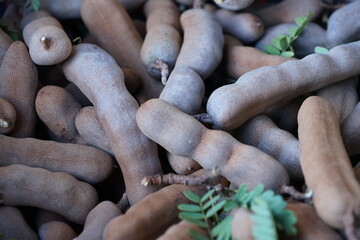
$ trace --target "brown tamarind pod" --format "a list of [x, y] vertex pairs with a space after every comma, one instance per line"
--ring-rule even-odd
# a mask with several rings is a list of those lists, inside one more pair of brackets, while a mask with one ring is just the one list
[[0, 96], [8, 100], [14, 107], [16, 111], [16, 121], [13, 129], [9, 135], [16, 137], [32, 137], [35, 132], [36, 117], [35, 104], [35, 100], [38, 84], [38, 74], [35, 65], [30, 58], [28, 51], [24, 43], [20, 41], [17, 41], [11, 44], [4, 58], [0, 68]]
[[170, 165], [175, 172], [180, 175], [188, 175], [202, 168], [201, 167], [195, 160], [194, 160], [190, 158], [186, 157], [179, 156], [174, 154], [167, 152], [167, 159]]
[[207, 232], [203, 229], [191, 223], [184, 220], [181, 221], [171, 226], [159, 237], [158, 236], [157, 240], [190, 240], [192, 239], [188, 232], [191, 230], [195, 231], [200, 234], [207, 236]]
[[357, 103], [356, 105], [350, 113], [344, 120], [341, 125], [341, 133], [343, 138], [344, 144], [349, 155], [351, 156], [360, 153], [360, 147], [359, 149], [360, 140], [360, 136], [358, 133], [360, 130], [360, 103]]
[[81, 141], [75, 125], [75, 118], [81, 107], [80, 103], [77, 102], [72, 96], [72, 95], [63, 88], [55, 86], [48, 85], [41, 88], [37, 94], [35, 101], [35, 105], [36, 111], [39, 117], [42, 121], [49, 129], [54, 136], [56, 140], [62, 142], [75, 143]]
[[38, 227], [38, 233], [40, 240], [46, 240], [50, 239], [55, 240], [71, 240], [75, 239], [77, 235], [73, 228], [67, 224], [61, 221], [50, 221], [46, 223], [45, 223]]
[[1, 157], [0, 162], [0, 166], [5, 166], [13, 164], [22, 164], [34, 167], [39, 167], [56, 172], [66, 172], [81, 180], [91, 183], [97, 183], [102, 181], [110, 175], [113, 169], [113, 161], [110, 155], [102, 151], [92, 147], [77, 144], [65, 143], [61, 143], [53, 141], [42, 140], [33, 138], [15, 138], [3, 135], [0, 135], [0, 151]]
[[2, 61], [7, 51], [7, 50], [13, 41], [11, 39], [1, 28], [0, 31], [0, 65]]
[[1, 206], [0, 209], [0, 228], [1, 238], [4, 239], [21, 239], [34, 240], [38, 240], [38, 237], [34, 230], [29, 226], [20, 210], [19, 211], [16, 207], [8, 206]]
[[240, 10], [246, 8], [251, 5], [254, 1], [255, 0], [214, 0], [215, 4], [219, 7], [225, 9], [232, 10], [230, 11], [235, 11]]
[[0, 134], [6, 134], [10, 132], [13, 128], [16, 121], [16, 111], [13, 105], [3, 97], [0, 97]]
[[75, 125], [78, 132], [85, 144], [98, 148], [112, 155], [113, 153], [111, 148], [111, 144], [98, 118], [96, 113], [96, 109], [92, 106], [88, 106], [79, 110], [75, 118]]
[[300, 146], [300, 160], [306, 184], [313, 193], [313, 202], [317, 213], [324, 222], [332, 227], [339, 229], [345, 229], [347, 236], [353, 236], [351, 229], [354, 222], [360, 215], [360, 186], [356, 178], [347, 153], [344, 146], [340, 132], [340, 126], [338, 117], [334, 108], [326, 99], [316, 96], [311, 96], [304, 101], [299, 111], [298, 118], [298, 131]]
[[149, 0], [145, 2], [143, 9], [144, 14], [147, 20], [146, 21], [146, 27], [147, 31], [149, 31], [155, 26], [159, 24], [164, 24], [169, 25], [176, 29], [180, 34], [182, 30], [180, 23], [180, 14], [179, 10], [177, 6], [173, 1], [169, 0]]
[[80, 234], [75, 240], [92, 240], [103, 239], [103, 233], [106, 226], [112, 219], [122, 214], [119, 207], [115, 204], [109, 201], [104, 201], [99, 203], [96, 207], [91, 210], [88, 215], [85, 222], [83, 231]]
[[98, 197], [94, 188], [90, 185], [84, 182], [78, 180], [67, 173], [53, 172], [40, 168], [34, 168], [23, 165], [16, 164], [0, 168], [0, 191], [3, 195], [3, 200], [5, 205], [24, 206], [30, 206], [37, 207], [52, 211], [60, 214], [72, 222], [81, 224], [84, 223], [86, 216], [97, 203]]

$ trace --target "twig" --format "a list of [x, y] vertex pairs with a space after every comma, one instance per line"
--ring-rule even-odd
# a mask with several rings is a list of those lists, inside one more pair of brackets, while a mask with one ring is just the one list
[[311, 199], [313, 192], [310, 190], [309, 190], [305, 192], [300, 192], [293, 187], [294, 186], [289, 186], [283, 185], [280, 190], [280, 193], [283, 194], [287, 194], [294, 198], [294, 199], [298, 200], [302, 200]]
[[161, 80], [163, 85], [166, 85], [169, 74], [169, 69], [168, 65], [161, 60], [157, 59], [156, 59], [154, 64], [153, 62], [153, 67], [160, 70], [161, 72]]

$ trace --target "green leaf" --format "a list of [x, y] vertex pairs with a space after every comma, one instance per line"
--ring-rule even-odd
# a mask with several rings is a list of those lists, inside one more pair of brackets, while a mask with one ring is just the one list
[[216, 204], [206, 212], [206, 218], [209, 218], [214, 215], [217, 214], [218, 211], [225, 205], [226, 201], [227, 200], [223, 200], [221, 201]]
[[180, 218], [195, 225], [201, 228], [207, 228], [207, 224], [203, 221], [196, 219], [186, 219]]
[[182, 212], [179, 214], [179, 218], [186, 220], [192, 219], [197, 220], [202, 219], [204, 218], [203, 214], [199, 213], [189, 212]]
[[265, 52], [268, 54], [273, 55], [280, 55], [280, 50], [271, 45], [264, 45], [264, 47], [263, 47]]
[[210, 206], [215, 205], [215, 204], [218, 200], [219, 199], [221, 198], [221, 195], [218, 195], [212, 198], [205, 204], [204, 203], [203, 209], [205, 210], [209, 208]]
[[283, 50], [281, 46], [280, 41], [279, 39], [272, 39], [272, 42], [271, 40], [273, 47], [274, 47], [279, 50]]
[[194, 240], [209, 240], [209, 238], [197, 232], [193, 229], [190, 229], [188, 232], [188, 233], [191, 237]]
[[280, 56], [289, 57], [289, 58], [294, 56], [295, 55], [293, 51], [283, 51], [285, 52], [281, 52]]
[[279, 228], [280, 229], [285, 231], [287, 235], [293, 236], [296, 235], [297, 231], [297, 230], [295, 227], [295, 225], [297, 221], [297, 219], [295, 215], [292, 211], [285, 209], [283, 211], [275, 216], [276, 221]]
[[301, 16], [294, 19], [296, 20], [294, 20], [297, 25], [301, 27], [302, 27], [308, 23], [311, 19], [312, 14], [310, 11], [307, 16]]
[[217, 237], [217, 239], [231, 239], [231, 225], [233, 218], [233, 217], [231, 214], [224, 219], [217, 225], [211, 230], [211, 236], [213, 237]]
[[254, 198], [260, 195], [264, 190], [264, 185], [262, 184], [258, 184], [253, 190], [246, 195], [245, 195], [243, 200], [242, 202], [242, 206], [246, 208], [250, 207], [248, 205], [252, 202]]
[[324, 47], [318, 46], [317, 46], [314, 48], [314, 52], [320, 54], [328, 54], [329, 51], [330, 50]]
[[186, 190], [182, 193], [184, 194], [186, 198], [195, 203], [200, 203], [200, 199], [201, 200], [199, 196], [193, 192], [189, 190]]
[[198, 205], [190, 204], [179, 204], [177, 207], [178, 209], [182, 211], [193, 212], [200, 212], [201, 210], [201, 209]]
[[285, 50], [288, 49], [288, 48], [290, 44], [291, 40], [290, 38], [285, 36], [286, 37], [281, 37], [283, 38], [279, 39], [279, 43], [281, 47], [281, 49]]
[[252, 234], [255, 240], [277, 240], [278, 238], [275, 222], [269, 206], [266, 200], [265, 200], [261, 197], [257, 197], [255, 198], [254, 198], [251, 204], [251, 210], [253, 214], [252, 214], [251, 218], [254, 223], [254, 225], [252, 228]]
[[216, 191], [213, 189], [209, 191], [201, 198], [201, 201], [202, 203], [208, 199], [209, 197], [210, 199], [210, 196]]
[[296, 27], [291, 27], [288, 29], [288, 33], [290, 37], [293, 37], [298, 36], [298, 29], [300, 28]]
[[40, 7], [40, 0], [31, 0], [31, 7], [34, 11], [38, 11]]
[[227, 201], [224, 206], [223, 208], [224, 212], [227, 212], [225, 213], [229, 212], [235, 208], [239, 206], [237, 202], [238, 201], [231, 200], [227, 200]]

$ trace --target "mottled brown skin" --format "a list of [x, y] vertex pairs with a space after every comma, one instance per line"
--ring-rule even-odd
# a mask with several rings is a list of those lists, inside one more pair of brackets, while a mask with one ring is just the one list
[[287, 202], [286, 209], [293, 211], [293, 212], [297, 218], [297, 222], [295, 225], [297, 232], [296, 236], [287, 238], [293, 240], [307, 240], [320, 239], [335, 240], [339, 240], [343, 239], [336, 231], [327, 225], [320, 219], [316, 213], [315, 208], [311, 205], [299, 202], [293, 201]]
[[119, 207], [115, 204], [109, 201], [101, 202], [94, 208], [90, 211], [86, 219], [83, 231], [79, 235], [76, 240], [95, 240], [102, 239], [104, 230], [107, 224], [114, 218], [122, 214]]
[[39, 207], [44, 209], [58, 213], [74, 223], [83, 224], [87, 215], [91, 210], [97, 204], [98, 198], [96, 191], [92, 186], [86, 183], [79, 181], [67, 173], [53, 172], [40, 168], [34, 168], [23, 165], [17, 164], [0, 168], [0, 192], [3, 193], [3, 198], [6, 205]]
[[16, 120], [16, 111], [14, 107], [9, 101], [4, 98], [0, 97], [0, 134], [6, 134], [10, 132], [13, 128], [15, 124]]
[[176, 206], [181, 203], [188, 203], [189, 200], [184, 196], [183, 191], [190, 190], [199, 195], [205, 194], [207, 188], [203, 185], [197, 186], [190, 186], [175, 184], [166, 187], [156, 192], [149, 195], [131, 207], [126, 213], [111, 220], [105, 228], [103, 238], [107, 240], [123, 239], [134, 240], [140, 240], [155, 239], [160, 235], [170, 226], [180, 220], [178, 217], [179, 211]]
[[299, 155], [299, 142], [297, 138], [290, 133], [277, 127], [271, 119], [265, 115], [261, 114], [250, 119], [239, 128], [234, 131], [232, 135], [240, 142], [254, 146], [278, 160], [287, 170], [291, 179], [303, 181], [303, 176], [300, 164]]
[[38, 228], [38, 232], [40, 240], [72, 240], [76, 238], [77, 237], [77, 233], [67, 224], [63, 222], [59, 221], [51, 221], [42, 225]]
[[360, 103], [358, 103], [353, 109], [349, 115], [344, 120], [341, 125], [341, 132], [345, 146], [347, 151], [350, 156], [360, 153], [360, 147], [359, 149], [360, 140], [360, 136], [358, 133], [360, 130]]
[[161, 83], [148, 74], [140, 58], [140, 53], [143, 42], [131, 19], [125, 9], [115, 0], [102, 1], [92, 0], [84, 0], [81, 6], [81, 15], [82, 19], [89, 30], [101, 47], [112, 55], [115, 59], [119, 66], [129, 68], [135, 71], [141, 79], [141, 87], [136, 95], [139, 101], [142, 102], [150, 98], [158, 97], [163, 87]]
[[142, 132], [151, 139], [159, 144], [171, 153], [181, 156], [192, 158], [200, 164], [204, 169], [209, 170], [217, 166], [220, 174], [234, 184], [239, 185], [245, 182], [251, 188], [255, 187], [258, 183], [263, 183], [266, 188], [277, 190], [283, 185], [289, 184], [289, 177], [283, 166], [273, 158], [254, 147], [240, 143], [229, 134], [223, 131], [207, 129], [199, 122], [191, 116], [187, 115], [168, 103], [159, 99], [151, 99], [141, 106], [138, 111], [136, 117], [138, 125]]
[[215, 90], [210, 96], [207, 102], [207, 112], [211, 119], [212, 127], [225, 130], [232, 130], [238, 127], [247, 120], [263, 112], [267, 109], [288, 101], [296, 97], [321, 88], [327, 85], [343, 80], [360, 73], [360, 41], [338, 46], [331, 49], [328, 54], [312, 54], [300, 60], [294, 60], [288, 61], [277, 66], [266, 66], [249, 72], [243, 75], [233, 84], [225, 85]]
[[76, 129], [75, 122], [75, 118], [81, 107], [80, 103], [77, 102], [70, 93], [63, 88], [55, 86], [48, 85], [41, 88], [37, 94], [35, 101], [35, 108], [38, 115], [42, 122], [48, 127], [51, 132], [55, 137], [54, 141], [55, 140], [62, 142], [74, 143], [81, 142], [80, 137]]
[[0, 31], [0, 65], [5, 55], [7, 51], [7, 50], [13, 41], [11, 39], [1, 28]]
[[36, 120], [35, 104], [35, 99], [37, 91], [38, 81], [38, 74], [35, 65], [30, 58], [28, 51], [24, 43], [20, 41], [17, 41], [11, 44], [5, 56], [0, 68], [0, 96], [8, 100], [14, 107], [16, 111], [16, 122], [12, 132], [8, 135], [16, 137], [34, 137]]
[[281, 56], [267, 54], [253, 47], [245, 46], [234, 46], [225, 49], [222, 65], [224, 69], [226, 74], [231, 77], [236, 79], [238, 78], [247, 72], [254, 70], [261, 67], [268, 66], [275, 66], [290, 60], [294, 60], [294, 58], [290, 58]]
[[96, 109], [92, 106], [88, 106], [81, 109], [77, 114], [75, 120], [75, 125], [78, 132], [85, 144], [98, 148], [112, 155], [114, 154], [111, 148], [111, 144], [98, 118], [96, 113]]
[[184, 157], [169, 153], [167, 153], [167, 159], [170, 165], [175, 172], [180, 175], [188, 175], [202, 168], [201, 167], [195, 160], [187, 157]]
[[313, 96], [306, 99], [303, 103], [299, 111], [298, 118], [298, 131], [300, 146], [300, 161], [306, 183], [309, 189], [313, 191], [313, 200], [316, 211], [320, 218], [326, 223], [332, 227], [339, 229], [345, 228], [344, 217], [351, 213], [358, 217], [360, 213], [360, 186], [357, 181], [347, 153], [344, 146], [340, 132], [338, 117], [335, 110], [327, 100], [317, 96]]
[[340, 82], [329, 85], [317, 91], [316, 95], [324, 98], [328, 100], [332, 104], [335, 109], [339, 119], [340, 125], [344, 120], [350, 113], [359, 101], [357, 90], [358, 82], [358, 77], [356, 76], [351, 78], [350, 78]]
[[214, 14], [216, 18], [222, 26], [224, 33], [228, 34], [235, 37], [241, 41], [245, 43], [250, 43], [255, 41], [259, 39], [263, 35], [264, 31], [264, 27], [262, 21], [256, 16], [250, 13], [234, 13], [234, 12], [222, 9], [220, 9], [216, 11], [215, 10]]
[[259, 10], [255, 14], [259, 16], [262, 20], [265, 26], [267, 27], [275, 25], [282, 23], [286, 23], [293, 22], [296, 17], [306, 16], [310, 10], [312, 14], [311, 20], [317, 18], [324, 8], [324, 6], [320, 0], [305, 0], [301, 1], [295, 0], [285, 0], [278, 3], [270, 6]]
[[0, 135], [0, 151], [1, 157], [0, 162], [0, 166], [7, 166], [13, 164], [22, 164], [34, 167], [40, 167], [52, 171], [69, 173], [77, 178], [90, 183], [97, 183], [102, 181], [107, 178], [111, 174], [113, 167], [113, 162], [111, 156], [100, 150], [89, 146], [67, 143], [61, 143], [53, 141], [43, 140], [32, 138], [15, 138], [3, 135]]
[[184, 220], [180, 221], [180, 222], [169, 227], [164, 234], [157, 238], [157, 240], [192, 240], [192, 238], [188, 232], [191, 230], [195, 231], [200, 234], [204, 236], [208, 236], [206, 231], [204, 229]]
[[106, 134], [110, 141], [113, 152], [120, 166], [125, 180], [126, 190], [129, 198], [130, 204], [133, 204], [152, 192], [156, 191], [161, 187], [153, 187], [145, 188], [140, 184], [143, 176], [161, 174], [162, 170], [158, 156], [156, 144], [150, 141], [146, 136], [142, 134], [136, 123], [135, 117], [138, 107], [138, 103], [130, 94], [125, 87], [123, 74], [116, 62], [108, 53], [95, 45], [87, 44], [78, 44], [73, 49], [72, 54], [68, 60], [63, 64], [64, 73], [68, 80], [76, 84], [94, 105], [99, 120]]
[[0, 209], [0, 228], [1, 238], [4, 239], [21, 239], [34, 240], [38, 240], [38, 236], [26, 221], [21, 211], [14, 207], [8, 206], [1, 206]]

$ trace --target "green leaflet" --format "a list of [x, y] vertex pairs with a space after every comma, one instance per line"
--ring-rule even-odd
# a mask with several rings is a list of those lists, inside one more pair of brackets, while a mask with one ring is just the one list
[[278, 238], [275, 221], [272, 214], [270, 207], [267, 201], [261, 197], [256, 197], [253, 201], [251, 205], [251, 210], [253, 214], [251, 218], [254, 223], [255, 223], [253, 227], [252, 228], [252, 234], [255, 240], [277, 240]]

